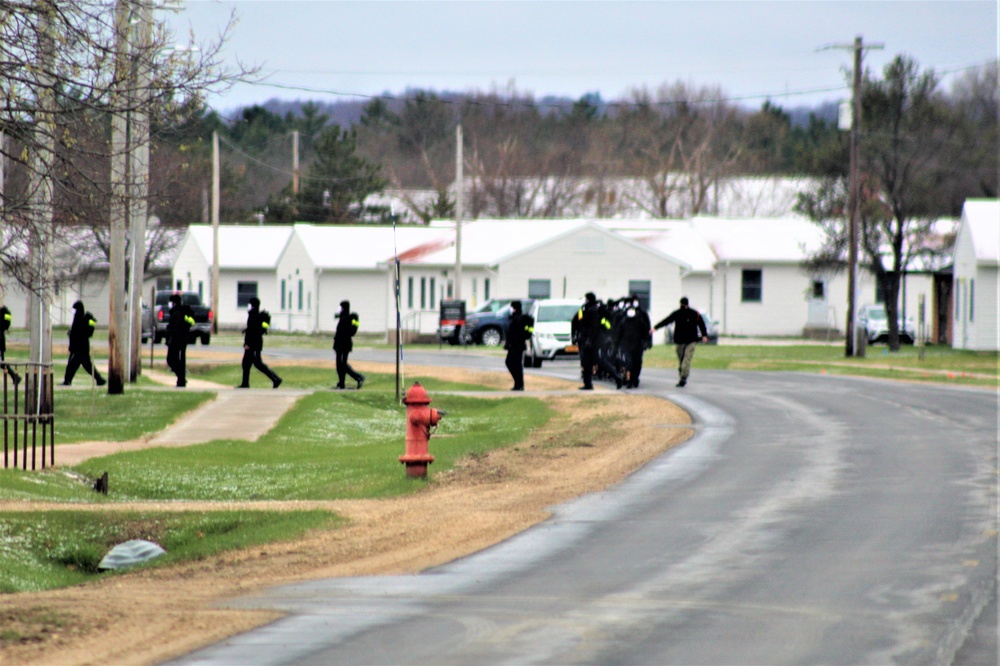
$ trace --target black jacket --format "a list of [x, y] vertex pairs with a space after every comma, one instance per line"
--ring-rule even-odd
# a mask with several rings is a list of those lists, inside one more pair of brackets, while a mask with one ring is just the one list
[[167, 329], [169, 345], [186, 345], [188, 341], [188, 337], [191, 327], [194, 322], [194, 312], [190, 306], [181, 304], [176, 304], [170, 310], [170, 315]]
[[634, 316], [628, 317], [628, 310], [625, 310], [616, 328], [617, 336], [617, 344], [630, 350], [641, 349], [649, 347], [649, 339], [650, 321], [648, 316], [642, 308], [634, 308]]
[[261, 351], [263, 347], [263, 337], [265, 330], [266, 321], [259, 310], [253, 309], [248, 312], [247, 326], [244, 330], [244, 346], [253, 351]]
[[341, 309], [334, 337], [333, 346], [333, 350], [347, 353], [353, 350], [353, 343], [352, 338], [357, 332], [359, 325], [359, 316], [355, 313], [351, 313]]
[[92, 336], [96, 326], [96, 321], [91, 313], [80, 310], [76, 310], [72, 324], [68, 333], [69, 341], [69, 351], [73, 354], [89, 354], [90, 349], [90, 345], [89, 341]]
[[529, 315], [519, 313], [511, 317], [510, 323], [504, 348], [510, 351], [523, 352], [527, 349], [527, 344], [533, 334], [534, 319]]
[[581, 347], [589, 347], [597, 345], [601, 339], [611, 328], [610, 320], [606, 309], [601, 302], [585, 303], [571, 321], [572, 340]]
[[673, 339], [675, 344], [686, 344], [700, 341], [707, 336], [707, 330], [700, 314], [695, 310], [689, 307], [682, 307], [669, 315], [653, 328], [658, 329], [675, 322]]
[[6, 332], [11, 326], [12, 320], [12, 316], [9, 309], [5, 306], [0, 306], [0, 352], [6, 352]]

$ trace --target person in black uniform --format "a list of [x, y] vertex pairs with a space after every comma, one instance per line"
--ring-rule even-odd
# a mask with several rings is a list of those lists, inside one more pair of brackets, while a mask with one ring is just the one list
[[244, 330], [244, 354], [242, 362], [243, 377], [242, 383], [235, 388], [250, 388], [249, 377], [251, 367], [255, 367], [272, 381], [273, 388], [277, 389], [283, 380], [263, 363], [261, 356], [263, 345], [263, 336], [269, 328], [269, 316], [264, 315], [259, 309], [260, 301], [257, 297], [251, 297], [249, 304], [247, 324]]
[[579, 346], [583, 385], [580, 390], [593, 390], [592, 378], [595, 366], [599, 365], [604, 372], [614, 379], [617, 388], [621, 388], [623, 384], [621, 376], [608, 360], [597, 352], [604, 333], [612, 328], [604, 305], [597, 301], [595, 294], [588, 292], [585, 296], [585, 303], [571, 321], [572, 340]]
[[66, 372], [64, 378], [63, 386], [70, 386], [77, 369], [82, 367], [84, 371], [91, 375], [99, 386], [105, 385], [106, 381], [93, 366], [90, 353], [90, 341], [96, 326], [96, 321], [92, 314], [85, 311], [85, 307], [82, 301], [77, 301], [72, 305], [75, 313], [68, 335], [69, 339], [69, 357]]
[[522, 301], [516, 300], [511, 303], [510, 323], [504, 347], [507, 351], [506, 366], [510, 373], [514, 382], [513, 391], [524, 391], [524, 384], [523, 358], [527, 347], [527, 343], [533, 333], [534, 319], [529, 315], [522, 314]]
[[627, 372], [626, 388], [637, 388], [642, 367], [643, 354], [645, 349], [649, 348], [650, 335], [649, 331], [651, 326], [649, 318], [644, 309], [639, 305], [638, 298], [634, 296], [626, 303], [616, 329], [617, 345], [621, 351]]
[[194, 323], [194, 313], [190, 306], [182, 304], [182, 300], [179, 294], [172, 294], [169, 299], [170, 309], [167, 333], [168, 339], [167, 364], [177, 377], [177, 387], [186, 387], [186, 350], [190, 330]]
[[6, 372], [10, 375], [15, 386], [20, 382], [20, 376], [10, 367], [5, 362], [6, 340], [6, 332], [11, 328], [13, 317], [8, 307], [4, 305], [0, 307], [0, 369]]
[[697, 342], [708, 342], [706, 327], [699, 312], [689, 307], [689, 300], [684, 296], [680, 300], [680, 307], [658, 323], [650, 332], [674, 323], [674, 341], [679, 364], [679, 377], [678, 388], [686, 385]]
[[334, 388], [339, 389], [345, 389], [345, 378], [349, 375], [357, 384], [357, 389], [361, 389], [365, 381], [365, 377], [353, 369], [348, 362], [349, 355], [353, 348], [353, 337], [357, 332], [359, 325], [359, 316], [355, 313], [350, 312], [350, 302], [345, 300], [340, 303], [340, 312], [335, 316], [338, 320], [333, 342], [333, 348], [335, 352], [338, 383]]

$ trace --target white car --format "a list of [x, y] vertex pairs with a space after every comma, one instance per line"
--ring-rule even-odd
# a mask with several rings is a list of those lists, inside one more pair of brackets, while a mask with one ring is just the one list
[[[888, 320], [885, 306], [880, 304], [862, 306], [858, 314], [858, 326], [867, 332], [867, 343], [871, 345], [880, 342], [888, 342], [889, 334]], [[913, 344], [916, 338], [913, 328], [913, 318], [908, 318], [904, 321], [901, 316], [898, 320], [899, 341], [904, 344]]]
[[582, 299], [542, 299], [534, 302], [528, 313], [534, 320], [534, 333], [525, 352], [525, 365], [529, 367], [541, 367], [543, 360], [551, 360], [560, 355], [578, 354], [578, 348], [571, 342], [571, 321], [583, 304]]

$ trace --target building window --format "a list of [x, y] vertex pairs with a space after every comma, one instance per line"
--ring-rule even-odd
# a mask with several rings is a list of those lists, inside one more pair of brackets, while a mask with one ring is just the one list
[[197, 291], [199, 296], [199, 299], [203, 301], [204, 300], [203, 291], [203, 281], [199, 281], [198, 283], [198, 287]]
[[551, 297], [551, 281], [547, 279], [528, 279], [528, 298], [535, 299], [546, 299]]
[[975, 283], [974, 279], [969, 279], [968, 300], [968, 318], [969, 322], [974, 322], [974, 291]]
[[177, 280], [176, 283], [176, 290], [179, 291], [183, 291], [183, 281], [181, 280]]
[[280, 306], [281, 310], [286, 310], [286, 280], [282, 278], [281, 283], [281, 287], [280, 289], [281, 293], [281, 297]]
[[820, 280], [814, 280], [812, 283], [812, 298], [815, 299], [821, 300], [825, 299], [825, 283]]
[[639, 301], [640, 307], [648, 312], [650, 310], [651, 296], [651, 281], [647, 280], [629, 280], [629, 295], [635, 295]]
[[490, 300], [490, 279], [485, 277], [484, 282], [484, 300]]
[[258, 282], [237, 282], [237, 307], [244, 307], [249, 304], [251, 298], [257, 297], [258, 293]]
[[436, 306], [436, 280], [433, 276], [429, 280], [429, 308], [433, 310]]
[[414, 306], [414, 279], [412, 276], [408, 278], [408, 288], [407, 307], [412, 310]]
[[743, 269], [742, 274], [742, 302], [762, 302], [762, 269]]
[[304, 285], [303, 280], [299, 279], [298, 282], [298, 289], [297, 300], [298, 310], [302, 311], [304, 307]]
[[954, 311], [954, 318], [956, 322], [961, 321], [961, 316], [962, 280], [955, 281]]
[[421, 276], [420, 285], [420, 309], [426, 309], [426, 278]]

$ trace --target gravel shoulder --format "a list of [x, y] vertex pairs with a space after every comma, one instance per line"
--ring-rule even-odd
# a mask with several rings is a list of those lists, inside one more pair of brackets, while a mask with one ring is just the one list
[[[233, 552], [186, 564], [126, 574], [67, 589], [0, 596], [0, 628], [13, 629], [32, 639], [11, 645], [0, 642], [0, 664], [154, 664], [276, 619], [274, 612], [224, 610], [213, 607], [216, 602], [267, 587], [313, 578], [391, 574], [413, 574], [488, 547], [548, 518], [550, 506], [613, 485], [650, 460], [691, 436], [689, 415], [668, 401], [642, 394], [602, 389], [581, 397], [574, 385], [557, 379], [530, 378], [527, 394], [547, 400], [558, 416], [519, 445], [469, 460], [450, 472], [434, 474], [425, 489], [410, 496], [385, 500], [310, 502], [168, 502], [86, 507], [72, 504], [72, 509], [110, 511], [136, 508], [183, 511], [223, 510], [238, 507], [274, 510], [329, 509], [348, 519], [346, 527], [315, 531], [298, 540]], [[472, 381], [502, 389], [509, 381], [506, 374], [432, 368], [410, 369], [456, 381]], [[1, 502], [0, 511], [64, 508], [50, 503]], [[361, 370], [385, 370], [373, 363]]]

